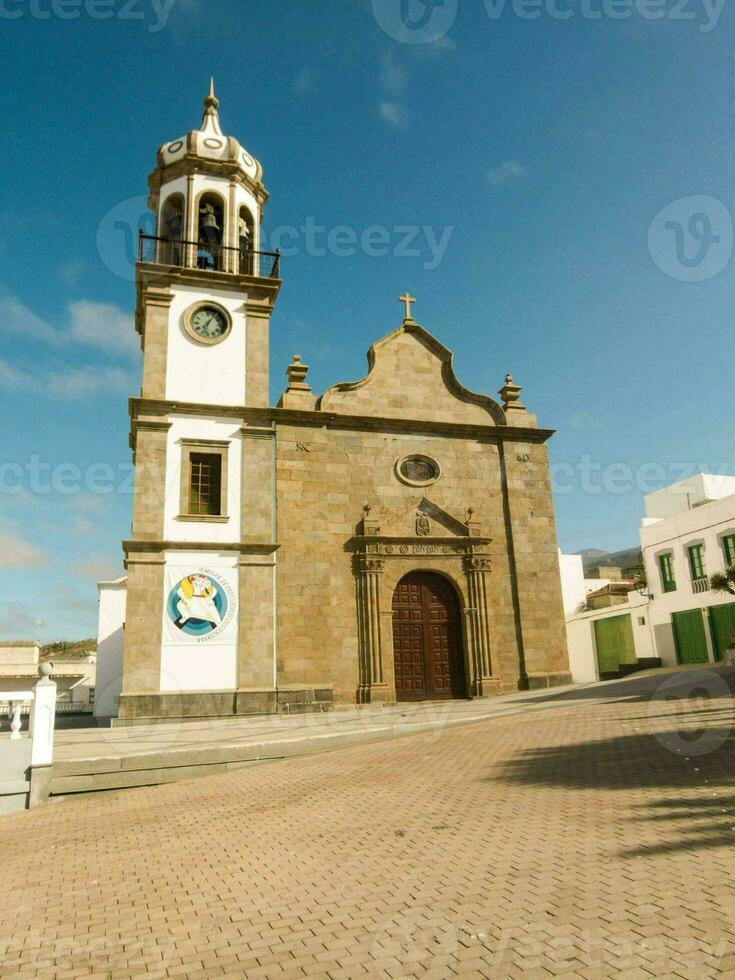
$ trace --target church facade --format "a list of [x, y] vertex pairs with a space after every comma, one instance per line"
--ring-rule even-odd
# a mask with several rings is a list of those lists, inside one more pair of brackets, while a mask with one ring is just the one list
[[131, 400], [131, 437], [136, 477], [131, 538], [123, 543], [128, 577], [119, 721], [325, 710], [334, 705], [479, 697], [570, 682], [546, 443], [551, 435], [520, 402], [521, 388], [508, 376], [497, 400], [465, 389], [454, 373], [451, 353], [414, 319], [408, 294], [402, 323], [370, 347], [366, 376], [315, 395], [308, 384], [308, 369], [297, 356], [287, 370], [287, 386], [276, 408], [269, 405], [269, 324], [281, 286], [279, 256], [260, 249], [260, 221], [267, 198], [260, 165], [236, 140], [222, 133], [215, 94], [210, 89], [201, 128], [161, 147], [149, 184], [157, 234], [141, 237], [136, 318], [144, 355], [141, 396]]

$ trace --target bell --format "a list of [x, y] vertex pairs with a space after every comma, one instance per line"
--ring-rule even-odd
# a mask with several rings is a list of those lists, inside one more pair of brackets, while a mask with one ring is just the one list
[[220, 231], [217, 221], [216, 215], [210, 205], [204, 209], [201, 225], [202, 229], [212, 229]]

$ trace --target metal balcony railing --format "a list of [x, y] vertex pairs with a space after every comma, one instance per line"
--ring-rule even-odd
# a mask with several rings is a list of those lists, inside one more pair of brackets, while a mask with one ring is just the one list
[[268, 252], [237, 248], [204, 241], [196, 242], [152, 236], [139, 232], [139, 262], [221, 272], [265, 278], [280, 279], [280, 251]]

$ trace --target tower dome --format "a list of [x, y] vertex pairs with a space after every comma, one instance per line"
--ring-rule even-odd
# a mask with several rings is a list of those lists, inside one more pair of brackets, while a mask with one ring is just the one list
[[164, 143], [158, 150], [157, 159], [159, 168], [167, 168], [186, 158], [220, 162], [238, 168], [254, 182], [260, 183], [262, 176], [262, 166], [234, 137], [225, 135], [222, 130], [218, 111], [219, 103], [214, 91], [214, 80], [210, 79], [210, 92], [204, 100], [204, 111], [200, 128], [172, 141]]
[[[141, 258], [150, 253], [155, 261], [216, 271], [260, 275], [261, 227], [263, 209], [268, 199], [268, 194], [262, 182], [262, 166], [234, 137], [225, 135], [222, 128], [212, 79], [205, 99], [201, 127], [175, 140], [166, 142], [158, 149], [156, 169], [149, 176], [150, 195], [148, 203], [156, 218], [156, 233], [142, 249]], [[272, 268], [262, 273], [269, 276], [277, 275], [277, 263]], [[271, 253], [263, 252], [267, 262]]]

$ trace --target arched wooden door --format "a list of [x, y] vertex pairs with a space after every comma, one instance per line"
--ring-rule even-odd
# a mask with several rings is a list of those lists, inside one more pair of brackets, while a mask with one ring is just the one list
[[398, 701], [410, 701], [461, 698], [467, 697], [459, 601], [454, 588], [442, 575], [426, 572], [412, 572], [400, 581], [393, 596], [393, 634], [396, 695]]

